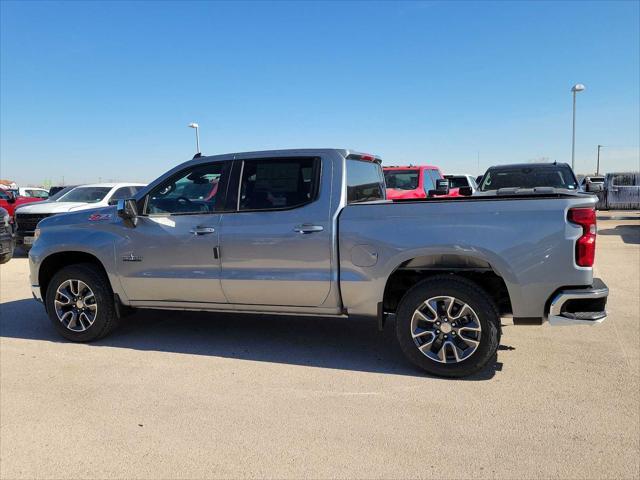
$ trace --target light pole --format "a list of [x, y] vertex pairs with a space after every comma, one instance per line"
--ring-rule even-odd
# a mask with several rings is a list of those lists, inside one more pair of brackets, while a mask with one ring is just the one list
[[597, 162], [596, 175], [599, 175], [599, 171], [600, 155], [600, 151], [603, 146], [604, 148], [604, 145], [597, 144]]
[[575, 172], [575, 129], [576, 107], [576, 93], [584, 91], [586, 87], [582, 84], [575, 84], [571, 90], [573, 93], [573, 111], [572, 134], [572, 163], [571, 161], [572, 168]]
[[202, 153], [200, 152], [199, 135], [199, 127], [198, 123], [191, 123], [187, 126], [195, 129], [196, 137], [196, 150], [197, 148], [196, 154]]

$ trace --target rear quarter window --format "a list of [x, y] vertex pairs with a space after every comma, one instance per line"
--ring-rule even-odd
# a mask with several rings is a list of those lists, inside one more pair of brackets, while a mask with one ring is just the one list
[[369, 201], [381, 200], [385, 199], [385, 182], [381, 167], [377, 162], [349, 159], [346, 161], [347, 171], [347, 203], [355, 203]]

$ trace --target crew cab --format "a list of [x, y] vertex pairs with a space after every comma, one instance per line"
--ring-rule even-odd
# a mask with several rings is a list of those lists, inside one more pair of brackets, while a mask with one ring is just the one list
[[383, 168], [386, 186], [387, 199], [415, 199], [426, 198], [430, 196], [449, 196], [453, 197], [459, 195], [458, 188], [449, 188], [447, 185], [444, 190], [437, 188], [440, 182], [444, 178], [439, 168], [431, 165], [411, 165], [407, 166], [387, 166]]
[[512, 316], [514, 324], [594, 324], [605, 320], [608, 289], [601, 280], [593, 278], [596, 230], [595, 197], [581, 192], [528, 191], [479, 196], [388, 201], [379, 157], [341, 149], [302, 149], [229, 154], [196, 158], [174, 168], [128, 199], [113, 206], [49, 217], [39, 223], [29, 258], [31, 286], [34, 297], [42, 301], [54, 328], [66, 339], [80, 342], [98, 339], [109, 333], [130, 308], [258, 313], [367, 319], [381, 327], [393, 319], [396, 338], [407, 359], [430, 374], [453, 377], [469, 375], [484, 367], [495, 356], [501, 336], [501, 316]]

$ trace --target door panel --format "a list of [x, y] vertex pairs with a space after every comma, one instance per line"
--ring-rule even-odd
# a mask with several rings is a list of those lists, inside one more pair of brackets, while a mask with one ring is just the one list
[[178, 172], [160, 183], [146, 197], [143, 215], [138, 218], [136, 228], [130, 228], [128, 234], [117, 247], [116, 251], [123, 289], [131, 301], [160, 301], [212, 303], [226, 302], [220, 282], [221, 265], [218, 257], [220, 212], [224, 209], [223, 200], [226, 195], [226, 183], [231, 162], [197, 163]]
[[[218, 246], [218, 228], [220, 220], [220, 214], [183, 215], [156, 217], [139, 217], [137, 225], [118, 247], [116, 252], [123, 289], [130, 300], [180, 301], [187, 302], [226, 302], [220, 283], [220, 261], [214, 255], [214, 248]], [[195, 233], [198, 229], [208, 233]]]
[[[331, 167], [327, 164], [320, 173], [320, 159], [316, 159], [313, 174], [313, 184], [309, 184], [308, 159], [300, 162], [298, 170], [294, 165], [296, 159], [275, 159], [246, 160], [242, 168], [241, 190], [238, 201], [239, 208], [245, 210], [223, 214], [220, 226], [220, 234], [222, 269], [222, 288], [230, 303], [240, 304], [295, 306], [320, 306], [330, 293], [332, 261], [332, 225], [330, 215], [330, 188], [320, 190], [319, 182], [331, 185]], [[258, 166], [250, 162], [262, 162]]]

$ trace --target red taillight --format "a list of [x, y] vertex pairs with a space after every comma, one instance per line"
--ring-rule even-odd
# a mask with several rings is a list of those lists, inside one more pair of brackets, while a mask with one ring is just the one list
[[576, 242], [576, 264], [580, 266], [587, 267], [593, 266], [595, 254], [596, 236], [596, 214], [594, 209], [588, 208], [575, 208], [568, 211], [568, 220], [573, 223], [580, 225], [583, 229], [583, 234]]

